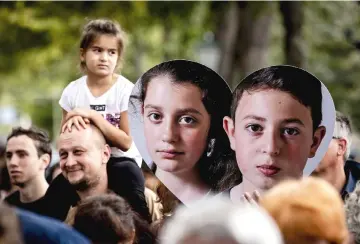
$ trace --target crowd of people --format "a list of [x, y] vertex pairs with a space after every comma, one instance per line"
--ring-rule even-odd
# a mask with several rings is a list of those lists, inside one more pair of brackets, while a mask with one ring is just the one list
[[[171, 60], [155, 66], [142, 75], [136, 85], [117, 73], [121, 68], [126, 44], [125, 34], [117, 22], [104, 19], [91, 20], [84, 26], [80, 41], [80, 67], [85, 75], [65, 86], [59, 102], [63, 114], [60, 131], [56, 141], [56, 149], [60, 161], [53, 163], [52, 141], [44, 130], [34, 127], [27, 128], [13, 127], [1, 151], [0, 197], [0, 243], [91, 243], [180, 244], [184, 243], [269, 244], [315, 244], [319, 243], [338, 244], [360, 243], [360, 179], [359, 163], [349, 158], [353, 131], [349, 117], [335, 109], [332, 99], [326, 88], [315, 76], [300, 68], [283, 65], [267, 67], [254, 72], [243, 79], [233, 92], [218, 74], [202, 64], [185, 60]], [[305, 172], [309, 164], [313, 169], [311, 175]]]

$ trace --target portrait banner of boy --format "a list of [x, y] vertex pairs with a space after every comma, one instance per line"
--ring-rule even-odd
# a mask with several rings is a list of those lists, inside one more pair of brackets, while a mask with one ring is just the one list
[[296, 67], [285, 65], [280, 65], [264, 68], [254, 72], [242, 80], [233, 92], [233, 99], [231, 107], [231, 117], [224, 117], [223, 124], [224, 128], [229, 138], [230, 144], [236, 155], [237, 164], [243, 176], [243, 182], [228, 190], [229, 195], [233, 202], [240, 201], [256, 191], [255, 198], [282, 180], [290, 178], [295, 179], [311, 173], [320, 162], [326, 152], [333, 133], [335, 121], [335, 107], [331, 96], [324, 84], [309, 72]]

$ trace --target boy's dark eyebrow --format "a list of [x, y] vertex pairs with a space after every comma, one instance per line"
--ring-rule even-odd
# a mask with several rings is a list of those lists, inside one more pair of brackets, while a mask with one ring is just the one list
[[288, 118], [290, 119], [285, 119], [283, 123], [295, 123], [299, 124], [303, 126], [305, 126], [303, 122], [299, 119], [295, 118]]
[[[303, 126], [305, 126], [303, 122], [299, 119], [295, 118], [288, 118], [283, 121], [283, 123], [295, 123], [299, 124]], [[245, 117], [244, 116], [243, 120], [250, 119], [252, 119], [264, 122], [266, 121], [266, 118], [261, 117], [254, 115], [249, 115]]]
[[263, 122], [266, 121], [266, 118], [261, 117], [254, 115], [248, 115], [244, 117], [243, 120], [249, 119], [253, 119], [258, 120]]

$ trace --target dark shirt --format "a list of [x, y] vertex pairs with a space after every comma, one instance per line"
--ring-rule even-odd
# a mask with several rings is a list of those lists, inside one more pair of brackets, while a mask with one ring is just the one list
[[19, 220], [24, 242], [27, 244], [35, 244], [39, 243], [54, 244], [90, 244], [91, 242], [85, 237], [81, 234], [74, 230], [68, 226], [60, 222], [53, 219], [35, 214], [21, 209], [17, 209], [16, 212]]
[[349, 193], [353, 192], [356, 186], [356, 184], [360, 179], [360, 163], [357, 162], [352, 160], [347, 160], [345, 164], [344, 170], [345, 172], [346, 177], [346, 181], [344, 186], [341, 192], [341, 195], [343, 199], [344, 201], [349, 194]]
[[24, 203], [20, 201], [20, 192], [18, 191], [16, 191], [4, 199], [4, 201], [10, 205], [26, 210], [32, 212], [39, 214], [42, 214], [47, 205], [45, 200], [43, 197], [35, 201], [27, 203]]
[[[151, 222], [149, 211], [146, 202], [144, 193], [145, 189], [145, 180], [141, 170], [133, 159], [125, 158], [111, 158], [107, 164], [108, 182], [108, 189], [122, 197], [127, 201], [134, 211], [138, 213], [144, 220]], [[66, 218], [69, 210], [71, 206], [76, 206], [80, 199], [76, 191], [65, 178], [61, 173], [58, 177], [56, 177], [50, 185], [48, 190], [45, 196], [48, 206], [46, 210], [42, 214], [64, 221]]]

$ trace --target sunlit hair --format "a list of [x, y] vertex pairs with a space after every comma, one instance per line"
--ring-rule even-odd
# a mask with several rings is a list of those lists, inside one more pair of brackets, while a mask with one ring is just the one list
[[[118, 53], [117, 68], [121, 68], [123, 60], [125, 49], [126, 37], [126, 33], [122, 29], [119, 23], [115, 21], [106, 19], [97, 19], [93, 20], [90, 20], [83, 28], [80, 43], [80, 49], [83, 49], [84, 53], [91, 46], [95, 39], [102, 35], [110, 35], [116, 37], [118, 46]], [[85, 62], [81, 62], [80, 65], [81, 71], [85, 73], [87, 71]]]
[[350, 119], [339, 111], [337, 111], [336, 114], [336, 118], [333, 136], [334, 139], [345, 139], [347, 143], [346, 149], [346, 153], [344, 155], [344, 161], [345, 161], [349, 158], [352, 140], [352, 129]]
[[356, 243], [360, 243], [360, 182], [357, 182], [355, 190], [351, 193], [348, 196], [345, 201], [345, 207], [347, 222], [348, 228], [351, 233], [353, 233]]
[[247, 205], [236, 205], [230, 202], [229, 199], [225, 199], [218, 197], [210, 198], [194, 203], [190, 208], [183, 206], [176, 211], [174, 216], [168, 220], [160, 231], [160, 235], [159, 239], [161, 244], [175, 244], [196, 243], [200, 244], [207, 243], [209, 244], [226, 242], [246, 244], [278, 244], [283, 243], [281, 234], [275, 223], [267, 213], [259, 207]]
[[182, 203], [160, 180], [155, 189], [155, 192], [159, 198], [159, 202], [161, 203], [163, 207], [161, 210], [162, 214], [165, 215], [170, 215], [173, 213], [177, 206], [181, 205]]
[[260, 203], [270, 214], [274, 218], [283, 234], [286, 243], [290, 244], [294, 243], [303, 238], [325, 240], [331, 243], [338, 244], [343, 244], [348, 237], [348, 233], [345, 218], [345, 213], [342, 200], [339, 194], [332, 185], [322, 179], [313, 177], [308, 177], [301, 180], [286, 180], [273, 187], [262, 198]]

